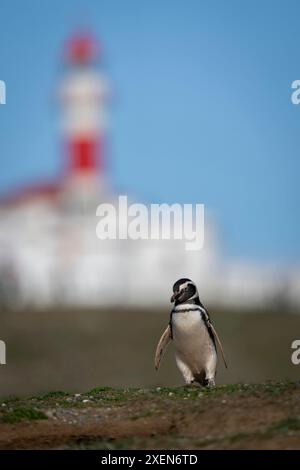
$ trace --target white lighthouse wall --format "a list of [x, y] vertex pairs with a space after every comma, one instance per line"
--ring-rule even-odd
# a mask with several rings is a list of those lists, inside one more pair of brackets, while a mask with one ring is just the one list
[[[78, 213], [66, 210], [60, 200], [54, 204], [44, 200], [37, 199], [13, 208], [1, 210], [0, 230], [1, 234], [0, 267], [0, 282], [2, 301], [8, 302], [10, 308], [43, 307], [47, 308], [54, 305], [73, 306], [117, 306], [121, 307], [136, 306], [159, 306], [168, 304], [172, 285], [178, 277], [189, 277], [194, 279], [199, 287], [200, 295], [206, 302], [231, 306], [262, 305], [267, 302], [271, 303], [282, 291], [283, 282], [279, 270], [242, 263], [225, 262], [219, 254], [214, 227], [208, 220], [205, 226], [205, 244], [201, 251], [187, 251], [182, 240], [99, 240], [96, 235], [97, 213]], [[286, 297], [295, 303], [299, 302], [299, 274], [295, 273], [286, 284]]]

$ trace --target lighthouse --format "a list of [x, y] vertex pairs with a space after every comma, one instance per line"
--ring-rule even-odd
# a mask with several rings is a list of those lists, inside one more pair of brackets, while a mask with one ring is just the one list
[[106, 135], [107, 127], [107, 113], [108, 83], [101, 69], [102, 50], [100, 44], [90, 34], [79, 34], [71, 38], [66, 45], [64, 60], [66, 65], [66, 71], [59, 90], [59, 97], [61, 109], [61, 125], [63, 148], [65, 154], [64, 171], [64, 185], [68, 193], [72, 192], [72, 198], [84, 203], [97, 194], [105, 192], [105, 180], [104, 176]]

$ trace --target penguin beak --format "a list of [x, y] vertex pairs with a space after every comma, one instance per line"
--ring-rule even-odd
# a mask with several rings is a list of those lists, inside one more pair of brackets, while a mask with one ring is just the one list
[[170, 300], [171, 303], [175, 302], [175, 300], [179, 297], [180, 293], [181, 292], [176, 292], [175, 294], [174, 292]]

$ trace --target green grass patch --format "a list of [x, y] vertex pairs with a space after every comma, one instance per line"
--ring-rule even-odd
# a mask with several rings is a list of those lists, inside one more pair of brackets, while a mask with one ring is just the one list
[[43, 396], [40, 398], [44, 399], [55, 398], [60, 398], [69, 396], [69, 394], [65, 392], [61, 391], [52, 391], [47, 393]]
[[296, 417], [290, 417], [288, 418], [280, 421], [276, 423], [269, 428], [270, 431], [280, 432], [299, 431], [300, 431], [300, 418]]
[[69, 394], [65, 392], [61, 391], [52, 391], [41, 395], [40, 395], [36, 397], [31, 397], [34, 399], [41, 401], [48, 401], [48, 400], [65, 398], [69, 396]]
[[296, 390], [300, 391], [300, 387], [298, 383], [286, 381], [280, 382], [268, 382], [261, 384], [237, 384], [223, 385], [212, 388], [207, 388], [198, 386], [168, 387], [158, 387], [149, 389], [133, 388], [96, 387], [86, 393], [76, 394], [72, 394], [61, 391], [53, 391], [43, 394], [26, 398], [8, 397], [3, 401], [7, 408], [16, 407], [25, 407], [28, 405], [37, 408], [55, 407], [59, 406], [63, 408], [81, 408], [86, 407], [121, 406], [129, 402], [133, 403], [137, 400], [150, 401], [159, 399], [174, 401], [196, 402], [229, 396], [252, 396], [257, 397], [264, 396], [272, 398], [280, 397], [284, 392], [292, 392]]
[[47, 419], [47, 417], [44, 413], [39, 410], [34, 409], [36, 408], [24, 407], [16, 407], [16, 408], [5, 411], [2, 416], [1, 419], [2, 422], [11, 424], [16, 423], [23, 421], [39, 420], [43, 419]]
[[91, 391], [84, 395], [85, 397], [95, 399], [93, 400], [98, 400], [103, 403], [110, 403], [121, 404], [140, 396], [140, 389], [132, 388], [122, 388], [102, 387], [98, 387], [91, 390]]
[[169, 387], [158, 387], [150, 392], [153, 394], [159, 396], [167, 396], [171, 398], [188, 398], [195, 399], [203, 397], [215, 397], [223, 395], [247, 394], [256, 396], [260, 394], [268, 394], [274, 396], [280, 395], [286, 391], [290, 391], [300, 389], [299, 385], [293, 382], [285, 381], [281, 382], [267, 382], [263, 384], [242, 384], [242, 383], [218, 386], [213, 388], [208, 388], [197, 386], [186, 386], [173, 388]]

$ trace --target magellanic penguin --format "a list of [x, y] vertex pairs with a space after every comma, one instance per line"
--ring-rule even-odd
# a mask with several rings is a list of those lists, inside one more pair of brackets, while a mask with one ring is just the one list
[[217, 353], [216, 342], [217, 342], [222, 354], [226, 368], [227, 365], [220, 340], [211, 322], [208, 312], [199, 299], [199, 295], [195, 283], [187, 278], [181, 278], [173, 285], [173, 294], [170, 301], [175, 303], [170, 315], [170, 321], [159, 342], [156, 350], [155, 359], [155, 369], [159, 368], [160, 362], [165, 349], [171, 340], [174, 340], [176, 362], [178, 367], [182, 374], [186, 384], [190, 385], [196, 382], [204, 386], [210, 387], [215, 386], [215, 380], [217, 361]]

